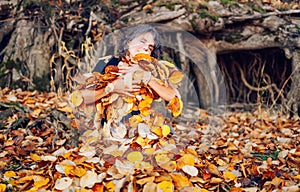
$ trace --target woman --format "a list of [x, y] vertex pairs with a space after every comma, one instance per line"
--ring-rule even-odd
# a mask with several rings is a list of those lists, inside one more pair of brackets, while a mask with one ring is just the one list
[[[139, 25], [131, 28], [125, 31], [124, 38], [121, 42], [119, 51], [119, 56], [111, 58], [109, 62], [105, 65], [118, 65], [122, 59], [128, 60], [129, 62], [133, 59], [135, 55], [139, 53], [143, 53], [148, 54], [158, 59], [160, 58], [162, 52], [161, 47], [159, 36], [156, 30], [149, 25]], [[113, 83], [113, 89], [105, 92], [105, 88], [96, 90], [86, 90], [81, 93], [84, 99], [86, 104], [90, 104], [113, 92], [130, 95], [133, 92], [139, 91], [141, 87], [135, 83], [130, 89], [125, 86], [124, 77], [126, 74], [135, 70], [138, 70], [137, 66], [123, 66], [118, 68], [121, 75]], [[160, 97], [166, 101], [170, 101], [174, 97], [179, 95], [179, 93], [175, 87], [163, 85], [157, 82], [155, 77], [151, 76], [147, 83]], [[103, 66], [106, 64], [101, 60], [95, 67], [94, 71], [102, 73], [104, 72]]]
[[[80, 91], [85, 104], [97, 104], [97, 111], [94, 123], [99, 127], [101, 123], [105, 130], [108, 136], [111, 130], [115, 130], [117, 136], [124, 137], [127, 133], [127, 128], [136, 128], [142, 124], [144, 129], [150, 129], [149, 122], [152, 121], [158, 122], [156, 126], [163, 126], [164, 117], [149, 109], [154, 99], [160, 98], [168, 102], [172, 101], [173, 107], [177, 105], [173, 103], [174, 98], [180, 99], [180, 95], [175, 84], [168, 82], [168, 77], [176, 70], [175, 66], [169, 63], [156, 60], [160, 58], [162, 51], [159, 36], [156, 30], [149, 25], [139, 25], [129, 29], [124, 32], [124, 38], [120, 44], [119, 55], [110, 59], [107, 63], [100, 61], [95, 68], [93, 72], [98, 72], [104, 74], [108, 66], [117, 66], [117, 71], [118, 77], [100, 89], [85, 89]], [[139, 55], [146, 56], [150, 60], [141, 62], [137, 59]], [[137, 76], [141, 78], [138, 81], [136, 78]], [[146, 122], [145, 117], [149, 118]], [[131, 122], [129, 125], [128, 120]], [[128, 124], [124, 123], [125, 120]], [[151, 68], [153, 70], [147, 70]]]

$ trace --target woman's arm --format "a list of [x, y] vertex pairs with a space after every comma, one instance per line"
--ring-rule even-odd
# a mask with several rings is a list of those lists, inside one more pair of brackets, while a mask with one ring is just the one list
[[180, 99], [180, 94], [178, 90], [174, 87], [170, 86], [172, 85], [161, 84], [158, 79], [157, 79], [154, 77], [152, 75], [148, 83], [148, 84], [160, 97], [166, 101], [170, 101], [172, 99], [176, 96], [178, 96]]
[[80, 91], [85, 103], [87, 104], [91, 104], [96, 102], [98, 100], [102, 98], [108, 94], [105, 94], [104, 89], [106, 88], [101, 88], [103, 89], [94, 90], [84, 89]]

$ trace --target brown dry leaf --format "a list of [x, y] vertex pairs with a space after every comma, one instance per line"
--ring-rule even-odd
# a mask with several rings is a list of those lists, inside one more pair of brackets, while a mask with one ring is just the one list
[[168, 162], [158, 163], [159, 166], [163, 169], [169, 172], [173, 172], [176, 168], [176, 162], [174, 161], [170, 161]]
[[147, 184], [145, 183], [153, 182], [155, 178], [154, 176], [150, 176], [150, 177], [143, 178], [136, 181], [137, 184], [142, 185]]
[[217, 176], [221, 176], [221, 174], [219, 170], [218, 169], [214, 164], [210, 163], [208, 166], [208, 171], [212, 174], [213, 174]]

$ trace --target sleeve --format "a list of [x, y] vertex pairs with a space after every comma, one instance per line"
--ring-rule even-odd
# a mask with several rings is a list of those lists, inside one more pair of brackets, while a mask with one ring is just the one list
[[105, 70], [105, 67], [109, 65], [112, 65], [117, 66], [120, 60], [119, 59], [119, 58], [112, 56], [105, 56], [107, 57], [100, 58], [98, 63], [96, 65], [92, 72], [98, 72], [103, 74]]

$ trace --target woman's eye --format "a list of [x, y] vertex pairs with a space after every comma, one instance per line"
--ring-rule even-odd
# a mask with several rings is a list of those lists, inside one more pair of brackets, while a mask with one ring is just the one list
[[154, 50], [154, 46], [153, 45], [149, 45], [149, 50], [152, 51]]

